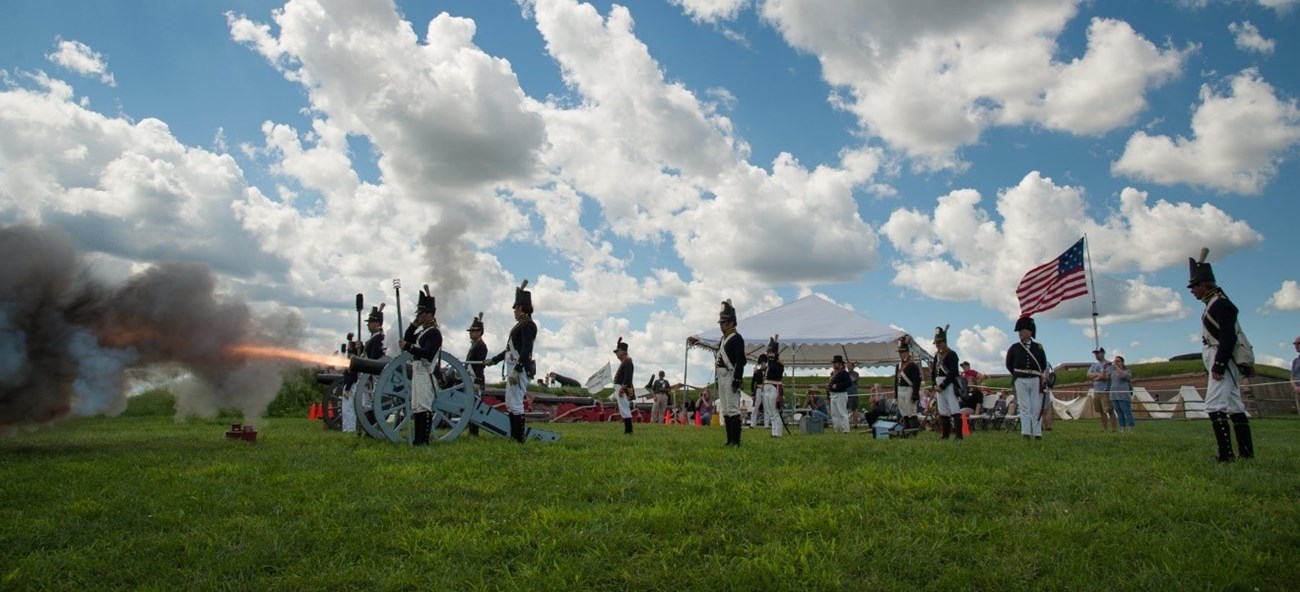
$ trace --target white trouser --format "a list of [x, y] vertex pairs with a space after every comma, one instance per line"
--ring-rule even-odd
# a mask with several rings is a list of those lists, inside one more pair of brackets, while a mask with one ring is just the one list
[[341, 424], [342, 431], [346, 433], [354, 433], [357, 428], [355, 406], [353, 399], [356, 391], [361, 389], [362, 379], [358, 379], [353, 385], [351, 389], [346, 389], [340, 402]]
[[831, 392], [830, 399], [832, 410], [832, 422], [834, 431], [838, 433], [847, 433], [850, 431], [847, 404], [848, 396], [847, 392]]
[[[1208, 376], [1205, 399], [1205, 412], [1225, 412], [1231, 414], [1246, 412], [1240, 391], [1240, 372], [1236, 364], [1230, 361], [1221, 379], [1215, 380], [1212, 375]], [[1208, 346], [1203, 346], [1202, 359], [1208, 373], [1212, 366], [1217, 352], [1217, 346]]]
[[757, 427], [758, 419], [759, 409], [762, 404], [763, 396], [762, 388], [755, 392], [751, 406], [749, 424], [751, 428]]
[[1044, 394], [1039, 391], [1039, 377], [1018, 377], [1014, 380], [1014, 384], [1017, 400], [1017, 409], [1020, 417], [1021, 431], [1022, 435], [1042, 436], [1042, 419]]
[[738, 390], [732, 388], [732, 372], [724, 368], [718, 368], [716, 371], [716, 376], [719, 394], [719, 411], [723, 417], [740, 416], [740, 394]]
[[632, 418], [631, 402], [629, 398], [621, 394], [617, 394], [616, 397], [619, 413], [621, 418], [626, 419]]
[[763, 402], [765, 413], [765, 417], [771, 426], [773, 436], [778, 437], [783, 436], [783, 423], [780, 417], [780, 410], [778, 406], [778, 387], [774, 384], [764, 384], [760, 392], [763, 398]]
[[897, 405], [901, 415], [904, 417], [913, 417], [917, 416], [917, 403], [913, 396], [913, 387], [900, 386], [898, 389], [898, 396]]
[[412, 389], [412, 412], [415, 413], [432, 411], [432, 406], [436, 390], [433, 380], [432, 364], [417, 359], [413, 364]]
[[936, 394], [936, 401], [939, 415], [944, 416], [956, 415], [960, 413], [960, 408], [959, 403], [955, 394], [955, 385], [950, 383], [946, 388]]

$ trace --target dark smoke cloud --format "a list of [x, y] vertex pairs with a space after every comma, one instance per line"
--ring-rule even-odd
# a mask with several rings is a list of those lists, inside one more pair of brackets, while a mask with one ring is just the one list
[[281, 367], [276, 363], [230, 355], [228, 347], [239, 344], [293, 346], [304, 332], [301, 317], [290, 312], [270, 318], [256, 318], [245, 304], [216, 294], [216, 277], [206, 265], [189, 263], [159, 263], [115, 287], [92, 279], [69, 237], [58, 229], [23, 225], [0, 228], [0, 366], [0, 432], [43, 425], [70, 415], [119, 414], [126, 404], [126, 370], [161, 364], [182, 364], [195, 379], [177, 390], [179, 415], [212, 416], [220, 408], [235, 408], [251, 419], [261, 416], [279, 388]]

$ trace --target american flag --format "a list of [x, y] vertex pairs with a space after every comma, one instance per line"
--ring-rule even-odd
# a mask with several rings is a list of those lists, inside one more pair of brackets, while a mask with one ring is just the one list
[[1088, 293], [1084, 267], [1084, 239], [1082, 238], [1057, 258], [1032, 269], [1025, 274], [1016, 290], [1021, 309], [1021, 316], [1027, 316], [1053, 308], [1063, 301], [1084, 295]]

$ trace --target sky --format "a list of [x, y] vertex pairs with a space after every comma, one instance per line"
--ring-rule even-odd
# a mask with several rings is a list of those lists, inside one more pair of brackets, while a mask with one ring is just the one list
[[[404, 321], [411, 320], [417, 286], [431, 286], [448, 350], [462, 355], [471, 318], [482, 310], [491, 351], [504, 348], [515, 285], [529, 279], [539, 327], [538, 368], [583, 379], [606, 363], [618, 338], [628, 341], [641, 378], [656, 370], [700, 384], [710, 357], [683, 349], [686, 337], [715, 327], [720, 301], [730, 298], [742, 319], [812, 293], [912, 334], [929, 349], [935, 326], [948, 325], [951, 346], [977, 369], [999, 373], [1019, 310], [1014, 291], [1022, 275], [1086, 237], [1102, 346], [1134, 363], [1199, 351], [1199, 303], [1186, 291], [1187, 260], [1204, 247], [1262, 362], [1289, 367], [1300, 322], [1296, 187], [1300, 185], [1300, 75], [1294, 65], [1300, 41], [1300, 0], [967, 0], [648, 0], [621, 4], [567, 0], [298, 0], [130, 1], [16, 0], [0, 4], [0, 224], [33, 224], [65, 230], [99, 278], [120, 282], [160, 262], [202, 263], [216, 272], [222, 292], [264, 313], [297, 313], [307, 326], [302, 348], [328, 352], [356, 327], [355, 293], [370, 306], [386, 302], [391, 333], [396, 332], [394, 278], [401, 279]], [[1092, 296], [1037, 315], [1040, 338], [1053, 364], [1092, 359]]]

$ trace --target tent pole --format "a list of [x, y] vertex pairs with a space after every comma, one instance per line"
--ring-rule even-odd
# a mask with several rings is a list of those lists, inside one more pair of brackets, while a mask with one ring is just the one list
[[[684, 386], [689, 384], [687, 379], [688, 373], [689, 343], [684, 349], [683, 379], [682, 383]], [[675, 400], [672, 405], [676, 405]]]

